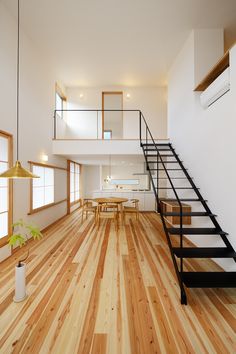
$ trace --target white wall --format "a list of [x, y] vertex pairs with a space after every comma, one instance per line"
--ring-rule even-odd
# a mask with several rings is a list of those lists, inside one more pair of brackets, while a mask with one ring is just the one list
[[[172, 66], [169, 73], [168, 86], [168, 128], [170, 139], [190, 173], [194, 178], [196, 185], [201, 188], [201, 192], [204, 198], [208, 200], [208, 203], [213, 212], [219, 215], [217, 219], [222, 228], [230, 234], [229, 239], [236, 249], [236, 225], [234, 219], [234, 209], [236, 193], [236, 167], [235, 163], [236, 143], [235, 137], [236, 127], [236, 107], [235, 103], [236, 97], [236, 46], [230, 51], [231, 90], [207, 109], [202, 108], [199, 101], [199, 93], [192, 91], [195, 85], [196, 73], [196, 61], [199, 55], [198, 50], [200, 50], [201, 46], [196, 45], [196, 33], [193, 32], [189, 37]], [[194, 240], [198, 245], [214, 245], [218, 246], [221, 244], [214, 235], [213, 237], [195, 237]], [[220, 44], [214, 40], [211, 45], [208, 40], [208, 49], [203, 45], [205, 49], [204, 55], [207, 57], [209, 51], [212, 60], [213, 60], [211, 51], [215, 52], [215, 63], [218, 59], [219, 52], [216, 47]], [[235, 263], [230, 260], [219, 261], [220, 264], [227, 269], [235, 269]], [[219, 32], [219, 42], [222, 35]], [[205, 40], [203, 35], [200, 40]], [[205, 38], [209, 39], [208, 34]], [[197, 222], [203, 221], [203, 218]]]
[[[92, 197], [92, 192], [104, 189], [112, 189], [116, 190], [116, 185], [107, 184], [103, 181], [109, 173], [109, 166], [91, 165], [83, 165], [82, 170], [83, 168], [83, 193], [85, 197]], [[138, 175], [136, 176], [132, 173], [143, 172], [144, 170], [144, 163], [136, 163], [131, 166], [116, 166], [114, 165], [111, 167], [112, 179], [139, 179], [141, 184], [132, 186], [122, 185], [123, 189], [149, 189], [148, 177], [145, 175]]]
[[[123, 109], [128, 109], [141, 110], [144, 115], [153, 134], [153, 138], [167, 138], [166, 88], [139, 88], [117, 87], [87, 88], [66, 88], [67, 102], [67, 109], [102, 109], [102, 91], [123, 91], [124, 96]], [[98, 116], [98, 118], [96, 112], [91, 114], [85, 113], [80, 114], [76, 113], [67, 114], [67, 138], [97, 138], [101, 138], [101, 131], [102, 118], [100, 112]], [[123, 138], [138, 138], [139, 136], [138, 113], [128, 112], [130, 113], [124, 113], [123, 122]], [[58, 132], [58, 138], [64, 137], [64, 132]], [[126, 93], [130, 93], [130, 98], [126, 99]], [[98, 135], [97, 132], [97, 117], [98, 119]], [[84, 94], [82, 98], [80, 98], [80, 94]]]
[[83, 165], [82, 170], [83, 168], [83, 193], [84, 197], [91, 198], [92, 196], [92, 192], [95, 190], [99, 190], [100, 188], [100, 166], [92, 165]]
[[134, 175], [134, 173], [143, 173], [144, 171], [144, 162], [142, 163], [132, 163], [129, 165], [121, 166], [123, 165], [117, 166], [111, 166], [111, 168], [108, 167], [110, 166], [103, 166], [102, 169], [102, 188], [105, 189], [116, 189], [116, 185], [109, 183], [104, 182], [104, 181], [109, 174], [110, 170], [112, 179], [119, 179], [117, 180], [126, 179], [130, 180], [132, 179], [137, 180], [140, 182], [136, 185], [125, 185], [119, 184], [119, 187], [121, 187], [124, 189], [131, 189], [129, 190], [138, 189], [149, 189], [150, 183], [149, 185], [149, 180], [148, 175]]
[[[22, 163], [25, 167], [29, 167], [27, 161], [30, 160], [40, 162], [40, 157], [43, 152], [49, 156], [49, 163], [66, 167], [66, 160], [52, 156], [52, 117], [54, 106], [54, 99], [55, 81], [42, 52], [36, 50], [33, 43], [21, 32], [20, 84], [20, 126], [19, 157]], [[14, 134], [14, 146], [16, 146], [15, 134], [16, 132], [16, 40], [17, 32], [16, 23], [5, 8], [0, 2], [0, 41], [1, 45], [0, 58], [0, 129], [7, 132]], [[23, 218], [30, 222], [34, 222], [42, 229], [66, 213], [66, 203], [61, 204], [28, 217], [29, 207], [29, 181], [17, 180], [14, 183], [14, 220]], [[60, 196], [57, 189], [55, 193], [57, 198], [66, 198], [66, 173], [57, 173], [57, 186], [59, 183]], [[10, 253], [6, 246], [0, 250], [0, 260]], [[14, 161], [16, 157], [16, 150], [14, 147]]]
[[[123, 137], [123, 113], [118, 111], [110, 112], [112, 111], [108, 112], [104, 112], [104, 130], [111, 130], [113, 139], [122, 139]], [[122, 110], [123, 108], [123, 95], [121, 94], [108, 94], [104, 95], [104, 109], [107, 110]]]
[[224, 51], [224, 29], [199, 29], [194, 31], [194, 45], [195, 49], [194, 52], [194, 85], [195, 87], [203, 80], [206, 75], [223, 55]]

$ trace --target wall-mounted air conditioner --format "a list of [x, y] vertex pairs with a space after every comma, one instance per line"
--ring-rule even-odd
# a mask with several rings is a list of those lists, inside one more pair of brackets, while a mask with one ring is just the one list
[[202, 106], [205, 108], [209, 107], [211, 105], [221, 97], [227, 92], [230, 90], [230, 69], [229, 67], [219, 75], [202, 93], [200, 96], [200, 101]]

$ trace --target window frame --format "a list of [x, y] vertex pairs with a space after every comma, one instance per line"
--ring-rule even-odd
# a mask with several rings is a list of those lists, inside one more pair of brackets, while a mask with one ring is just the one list
[[40, 211], [62, 203], [67, 202], [67, 199], [68, 198], [57, 201], [55, 201], [55, 190], [56, 186], [55, 181], [55, 171], [56, 169], [61, 170], [67, 173], [67, 168], [62, 167], [54, 165], [37, 162], [32, 161], [28, 161], [28, 162], [30, 165], [30, 169], [31, 173], [33, 169], [32, 167], [33, 165], [38, 166], [50, 168], [54, 169], [54, 202], [38, 208], [36, 209], [32, 209], [33, 205], [33, 181], [31, 178], [30, 183], [30, 210], [27, 215], [31, 215], [40, 212]]
[[[5, 246], [8, 242], [8, 238], [12, 233], [13, 213], [13, 181], [10, 179], [8, 179], [8, 233], [7, 235], [0, 238], [0, 247], [1, 247]], [[8, 168], [12, 167], [13, 159], [13, 135], [7, 132], [0, 130], [0, 136], [7, 139], [8, 141]], [[5, 162], [7, 161], [3, 161], [1, 162]]]
[[[75, 178], [74, 179], [74, 192], [71, 192], [70, 188], [71, 176], [71, 164], [74, 164], [74, 170], [75, 171], [75, 167], [76, 165], [79, 166], [79, 171], [80, 171], [77, 175], [81, 176], [81, 164], [78, 163], [74, 161], [70, 160], [68, 160], [68, 209], [73, 206], [79, 203], [81, 203], [81, 195], [78, 199], [74, 199], [74, 201], [72, 203], [71, 201], [71, 197], [70, 199], [71, 193], [74, 193], [74, 198], [75, 198], [77, 192], [79, 191], [79, 196], [80, 194], [80, 178], [79, 176], [79, 181], [78, 185], [79, 187], [78, 191], [76, 191], [75, 185], [76, 187]], [[74, 175], [76, 175], [76, 173], [74, 172]]]
[[[54, 167], [48, 165], [33, 163], [33, 161], [30, 165], [30, 169], [32, 173], [33, 171], [33, 167], [35, 166], [43, 168], [52, 169], [53, 171], [53, 194], [54, 192], [53, 198], [53, 202], [46, 204], [43, 205], [37, 208], [34, 208], [33, 205], [33, 181], [31, 178], [30, 183], [30, 210], [29, 214], [37, 213], [37, 212], [48, 208], [56, 204], [55, 199], [55, 174]], [[43, 186], [44, 190], [46, 186], [44, 184]]]

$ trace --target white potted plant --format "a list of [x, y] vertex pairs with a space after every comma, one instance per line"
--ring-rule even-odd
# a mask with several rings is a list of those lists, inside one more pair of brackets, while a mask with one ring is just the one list
[[[37, 226], [26, 223], [21, 219], [12, 225], [13, 229], [13, 233], [10, 237], [8, 241], [10, 246], [17, 246], [21, 247], [27, 244], [27, 243], [31, 237], [35, 240], [41, 239], [43, 235], [42, 234]], [[26, 255], [26, 256], [18, 261], [18, 263], [15, 268], [15, 294], [13, 298], [14, 302], [20, 302], [24, 300], [27, 296], [26, 287], [26, 266], [25, 262], [29, 255], [29, 248]]]

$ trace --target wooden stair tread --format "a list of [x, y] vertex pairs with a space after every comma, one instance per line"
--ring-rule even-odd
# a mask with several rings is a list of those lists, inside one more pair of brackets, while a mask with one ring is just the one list
[[216, 248], [206, 247], [188, 247], [180, 248], [174, 247], [173, 250], [174, 254], [178, 257], [189, 258], [235, 258], [236, 256], [236, 252], [228, 249], [227, 247], [220, 247]]
[[[211, 235], [209, 234], [215, 235], [213, 234], [222, 235], [227, 235], [227, 233], [221, 230], [217, 230], [216, 228], [202, 228], [198, 227], [188, 228], [183, 227], [182, 229], [182, 233], [184, 234], [193, 235]], [[179, 228], [175, 228], [168, 228], [167, 229], [170, 234], [179, 235], [180, 235], [181, 231], [181, 229]]]
[[192, 288], [235, 288], [236, 286], [236, 272], [182, 272], [180, 274], [183, 281], [186, 286]]

